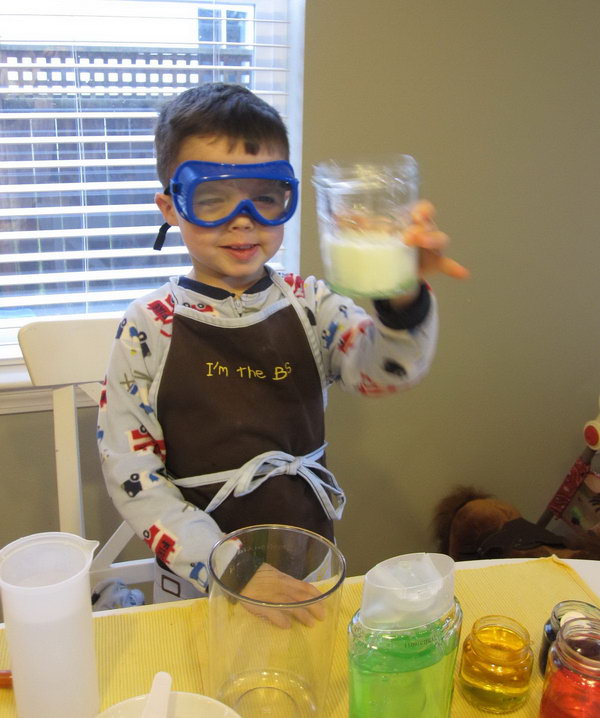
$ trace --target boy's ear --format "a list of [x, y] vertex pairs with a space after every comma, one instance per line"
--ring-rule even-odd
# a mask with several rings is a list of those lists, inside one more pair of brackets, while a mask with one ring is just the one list
[[161, 212], [165, 221], [172, 225], [178, 225], [178, 218], [173, 205], [172, 199], [170, 196], [163, 193], [157, 193], [155, 196], [155, 202]]

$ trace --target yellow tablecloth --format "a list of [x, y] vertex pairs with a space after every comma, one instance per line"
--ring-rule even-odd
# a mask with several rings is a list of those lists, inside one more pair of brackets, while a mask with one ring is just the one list
[[[165, 670], [172, 674], [174, 690], [203, 693], [203, 674], [207, 666], [207, 601], [200, 599], [119, 611], [96, 617], [95, 622], [99, 677], [103, 708], [131, 696], [146, 693], [157, 670]], [[557, 559], [549, 558], [519, 563], [456, 571], [456, 593], [464, 613], [462, 640], [466, 636], [475, 620], [486, 614], [503, 614], [520, 621], [530, 632], [536, 655], [541, 643], [543, 625], [554, 605], [564, 599], [579, 599], [600, 605], [600, 599], [572, 569]], [[346, 625], [360, 604], [362, 579], [349, 579], [344, 586], [339, 629], [325, 718], [347, 718], [346, 644]], [[537, 718], [543, 681], [536, 665], [532, 681], [531, 697], [524, 707], [510, 715], [516, 718]], [[451, 718], [469, 718], [486, 715], [471, 706], [455, 690]], [[16, 715], [12, 691], [0, 688], [0, 718], [11, 718]], [[10, 667], [3, 631], [0, 631], [0, 669]]]

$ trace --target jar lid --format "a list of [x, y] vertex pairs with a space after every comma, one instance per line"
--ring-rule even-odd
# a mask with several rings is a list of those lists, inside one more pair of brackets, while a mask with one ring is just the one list
[[368, 571], [365, 576], [360, 614], [360, 619], [364, 626], [376, 629], [405, 629], [424, 625], [438, 619], [450, 610], [454, 601], [454, 560], [445, 554], [425, 553], [414, 553], [394, 557], [380, 563]]

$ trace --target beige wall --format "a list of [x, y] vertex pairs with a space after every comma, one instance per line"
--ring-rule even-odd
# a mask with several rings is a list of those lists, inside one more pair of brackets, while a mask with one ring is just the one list
[[[410, 393], [386, 400], [369, 400], [332, 390], [328, 415], [330, 463], [348, 492], [349, 506], [337, 534], [352, 573], [361, 572], [379, 560], [398, 553], [432, 548], [429, 526], [433, 504], [456, 482], [472, 482], [517, 504], [528, 518], [536, 519], [582, 446], [581, 424], [596, 414], [600, 380], [596, 286], [600, 256], [598, 233], [600, 117], [598, 85], [600, 2], [594, 0], [307, 0], [302, 271], [320, 273], [309, 168], [318, 160], [395, 152], [413, 153], [422, 167], [423, 193], [437, 204], [440, 224], [453, 236], [453, 255], [472, 269], [473, 277], [467, 284], [436, 277], [432, 282], [440, 302], [441, 330], [438, 354], [429, 377]], [[32, 531], [56, 528], [50, 414], [0, 416], [0, 437], [4, 447], [0, 523], [0, 545]], [[92, 534], [103, 534], [115, 521], [95, 468], [94, 411], [82, 410], [82, 428], [87, 435], [88, 501], [101, 507]]]
[[431, 281], [440, 302], [441, 328], [438, 355], [428, 379], [407, 394], [387, 400], [366, 400], [331, 391], [328, 417], [330, 462], [348, 494], [348, 507], [337, 538], [355, 573], [390, 555], [431, 548], [429, 526], [434, 502], [457, 482], [472, 482], [517, 504], [526, 517], [535, 520], [582, 446], [581, 424], [596, 414], [600, 389], [600, 335], [598, 317], [600, 146], [599, 52], [600, 3], [593, 0], [307, 0], [304, 142], [303, 273], [321, 272], [316, 248], [313, 194], [309, 182], [311, 165], [320, 160], [398, 151], [413, 154], [422, 166], [423, 194], [436, 202], [440, 224], [453, 237], [452, 254], [473, 271], [468, 284], [437, 277]]

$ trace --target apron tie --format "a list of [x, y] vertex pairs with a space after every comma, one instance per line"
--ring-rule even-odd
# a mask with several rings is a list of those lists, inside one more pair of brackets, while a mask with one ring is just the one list
[[230, 470], [179, 479], [171, 479], [174, 484], [186, 487], [195, 487], [222, 482], [222, 486], [204, 510], [209, 513], [215, 509], [232, 494], [237, 497], [249, 494], [270, 478], [280, 475], [298, 475], [309, 483], [329, 519], [341, 519], [346, 499], [332, 472], [316, 461], [323, 455], [326, 444], [323, 445], [311, 453], [301, 456], [294, 456], [281, 451], [270, 451], [257, 455], [237, 469]]

